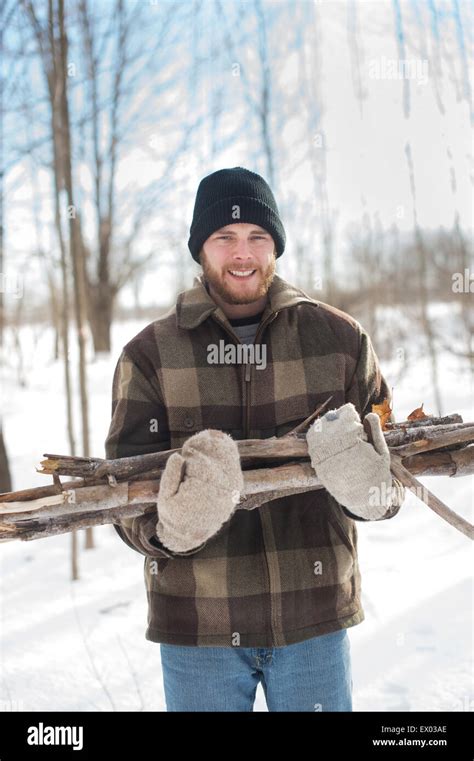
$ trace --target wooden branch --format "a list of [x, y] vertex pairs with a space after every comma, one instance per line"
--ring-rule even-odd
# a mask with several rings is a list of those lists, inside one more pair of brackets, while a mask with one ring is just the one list
[[[403, 459], [404, 466], [416, 476], [445, 476], [456, 477], [474, 474], [474, 447], [470, 446], [459, 450], [443, 452], [423, 452]], [[0, 507], [2, 503], [21, 502], [27, 505], [29, 501], [60, 494], [64, 491], [75, 490], [88, 486], [95, 486], [104, 485], [105, 478], [79, 479], [72, 481], [63, 481], [60, 488], [55, 484], [0, 494]], [[141, 473], [131, 475], [128, 481], [151, 480], [159, 479], [165, 466]], [[250, 471], [244, 470], [244, 474]], [[0, 518], [2, 513], [0, 508]]]
[[[169, 456], [181, 449], [176, 449], [111, 460], [45, 454], [38, 472], [51, 475], [55, 474], [82, 478], [86, 481], [112, 476], [118, 480], [129, 480], [131, 476], [146, 473], [152, 469], [163, 469]], [[406, 456], [417, 453], [459, 444], [474, 442], [474, 423], [459, 423], [457, 424], [418, 427], [385, 432], [385, 440], [395, 454]], [[298, 459], [308, 459], [306, 439], [304, 433], [278, 438], [240, 440], [236, 442], [240, 453], [243, 469], [260, 464]], [[0, 493], [0, 501], [6, 501]]]
[[415, 476], [442, 476], [457, 477], [470, 475], [474, 475], [474, 446], [471, 445], [459, 450], [447, 451], [432, 451], [402, 458], [402, 463], [407, 470]]
[[448, 432], [459, 431], [472, 427], [474, 423], [461, 423], [439, 424], [435, 426], [418, 426], [395, 428], [389, 430], [384, 433], [385, 438], [388, 446], [393, 448], [426, 438], [434, 438]]
[[[156, 508], [156, 502], [159, 490], [159, 480], [151, 481], [123, 482], [114, 486], [106, 485], [86, 486], [25, 502], [5, 502], [0, 512], [0, 542], [19, 538], [27, 540], [70, 531], [88, 526], [117, 522], [118, 517], [132, 517]], [[315, 489], [322, 487], [309, 463], [303, 463], [244, 472], [244, 496], [237, 509], [252, 509], [279, 496]]]
[[317, 417], [333, 398], [333, 395], [330, 395], [322, 404], [317, 407], [315, 411], [302, 422], [286, 434], [284, 436], [293, 436], [299, 433], [304, 431]]
[[[110, 460], [45, 454], [40, 472], [54, 476], [65, 475], [78, 478], [78, 480], [65, 482], [60, 485], [49, 485], [0, 494], [0, 502], [25, 501], [59, 493], [64, 489], [74, 489], [89, 485], [103, 484], [105, 479], [109, 477], [119, 480], [138, 480], [159, 478], [171, 453], [178, 450], [170, 450], [140, 456]], [[423, 452], [431, 451], [427, 443], [432, 428], [420, 427], [415, 429], [392, 430], [385, 433], [385, 439], [395, 454], [400, 454], [399, 446], [422, 440], [415, 448], [417, 454], [410, 456], [410, 449], [403, 452], [404, 463], [408, 469], [416, 475], [441, 475], [458, 476], [472, 474], [472, 454], [466, 451], [466, 447], [458, 451], [457, 456], [455, 448], [439, 457], [432, 453], [430, 459], [420, 458]], [[259, 440], [245, 440], [237, 442], [244, 470], [254, 465], [276, 463], [287, 460], [308, 460], [305, 435], [292, 436]], [[472, 423], [440, 426], [439, 433], [472, 429]], [[448, 441], [442, 437], [437, 440], [438, 448], [444, 448]]]
[[391, 468], [392, 472], [404, 485], [410, 489], [427, 505], [444, 520], [457, 529], [473, 541], [474, 537], [474, 526], [449, 508], [414, 477], [403, 465], [399, 456], [391, 455]]
[[[122, 517], [133, 517], [156, 508], [156, 501], [159, 489], [159, 479], [123, 482], [112, 485], [102, 483], [91, 486], [80, 486], [77, 482], [63, 483], [63, 492], [46, 495], [42, 493], [45, 487], [37, 488], [41, 495], [34, 499], [3, 502], [0, 512], [0, 542], [15, 539], [30, 540], [92, 526], [118, 522]], [[265, 503], [286, 496], [322, 488], [310, 464], [302, 462], [268, 468], [244, 471], [245, 494], [237, 509], [254, 509]], [[434, 470], [433, 457], [442, 454], [441, 471], [446, 472], [446, 453], [437, 453], [428, 452], [409, 459], [414, 462], [417, 474], [423, 475], [422, 462], [426, 458], [426, 470], [432, 475]], [[462, 458], [462, 468], [474, 473], [474, 447], [453, 453], [453, 457]], [[423, 488], [416, 479], [416, 495], [422, 498]]]
[[[428, 433], [423, 434], [421, 438], [397, 447], [392, 447], [391, 451], [394, 455], [405, 456], [415, 454], [421, 451], [428, 451], [474, 441], [474, 425], [447, 431], [434, 429]], [[439, 427], [444, 429], [444, 425]]]
[[[160, 478], [170, 454], [177, 449], [133, 457], [110, 460], [45, 454], [41, 472], [53, 475], [54, 484], [0, 495], [0, 542], [15, 539], [30, 540], [96, 525], [119, 522], [122, 517], [131, 517], [155, 510]], [[453, 421], [454, 416], [438, 419], [431, 425], [409, 426], [404, 424], [385, 433], [385, 438], [391, 450], [393, 474], [441, 517], [468, 537], [473, 539], [473, 527], [449, 508], [418, 482], [415, 476], [436, 475], [462, 476], [474, 473], [474, 446], [468, 444], [474, 441], [474, 424]], [[285, 496], [322, 488], [309, 462], [305, 435], [294, 430], [282, 438], [237, 441], [244, 473], [245, 493], [237, 509], [254, 509], [263, 504]], [[79, 480], [61, 483], [58, 475], [69, 475]]]
[[422, 426], [422, 427], [436, 425], [444, 425], [458, 423], [462, 423], [463, 421], [461, 415], [455, 413], [445, 416], [438, 417], [434, 416], [427, 416], [423, 418], [408, 420], [395, 423], [389, 423], [388, 426], [390, 430], [395, 430], [403, 428], [410, 428]]

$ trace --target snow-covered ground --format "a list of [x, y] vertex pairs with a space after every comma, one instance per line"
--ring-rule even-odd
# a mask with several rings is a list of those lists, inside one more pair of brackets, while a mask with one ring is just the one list
[[[143, 558], [123, 544], [110, 525], [94, 529], [96, 549], [80, 553], [80, 581], [70, 582], [70, 535], [65, 535], [26, 543], [8, 542], [0, 547], [0, 710], [153, 710], [165, 710], [159, 646], [144, 639], [147, 608], [143, 576]], [[359, 526], [359, 540], [365, 622], [349, 631], [353, 658], [354, 710], [392, 710], [473, 711], [474, 705], [472, 682], [472, 551], [469, 541], [441, 520], [411, 494], [394, 520]], [[52, 335], [48, 330], [24, 328], [21, 335], [27, 386], [22, 388], [16, 381], [14, 350], [7, 352], [11, 365], [2, 371], [0, 403], [15, 489], [44, 484], [47, 480], [33, 470], [44, 452], [67, 453], [62, 367], [52, 360]], [[114, 349], [111, 356], [98, 358], [88, 367], [92, 453], [101, 457], [109, 423], [112, 374], [121, 347], [145, 325], [130, 322], [114, 326]], [[400, 357], [381, 366], [390, 386], [395, 383], [395, 415], [400, 420], [423, 401], [427, 412], [435, 411], [427, 359], [415, 353], [399, 381]], [[466, 421], [474, 419], [472, 382], [453, 356], [441, 353], [439, 366], [444, 412], [459, 411]], [[473, 520], [473, 479], [424, 478], [425, 485], [464, 517]], [[258, 687], [255, 711], [267, 711], [262, 688]]]

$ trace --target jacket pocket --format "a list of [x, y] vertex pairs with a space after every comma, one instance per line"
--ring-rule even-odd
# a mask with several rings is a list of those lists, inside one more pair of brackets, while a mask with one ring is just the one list
[[154, 558], [147, 556], [144, 563], [144, 572], [145, 582], [147, 589], [156, 589], [156, 586], [165, 569], [170, 561], [170, 559], [160, 557]]
[[329, 494], [327, 512], [328, 521], [333, 527], [338, 535], [342, 540], [346, 547], [352, 552], [354, 552], [354, 544], [351, 536], [352, 532], [352, 527], [349, 518], [344, 513], [338, 502]]
[[202, 426], [201, 414], [199, 408], [188, 408], [180, 407], [178, 408], [171, 408], [167, 410], [168, 424], [171, 437], [188, 437], [201, 430]]
[[284, 408], [277, 411], [277, 418], [278, 422], [276, 426], [270, 433], [266, 430], [265, 435], [280, 437], [286, 434], [306, 419], [315, 410], [310, 410], [308, 406], [307, 401], [300, 398], [290, 400], [291, 403], [285, 403]]
[[178, 448], [182, 446], [188, 438], [199, 432], [208, 429], [212, 429], [221, 430], [233, 436], [233, 438], [239, 438], [238, 433], [240, 430], [240, 412], [237, 419], [235, 411], [230, 415], [223, 413], [218, 409], [205, 410], [205, 414], [201, 408], [170, 408], [167, 412], [171, 448]]

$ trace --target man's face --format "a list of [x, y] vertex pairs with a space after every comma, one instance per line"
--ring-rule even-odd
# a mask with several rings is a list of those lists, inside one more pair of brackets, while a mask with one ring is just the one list
[[200, 254], [200, 261], [205, 277], [210, 285], [224, 301], [230, 304], [250, 304], [266, 294], [275, 274], [276, 261], [274, 240], [267, 231], [255, 224], [237, 223], [225, 226], [213, 233], [205, 242]]

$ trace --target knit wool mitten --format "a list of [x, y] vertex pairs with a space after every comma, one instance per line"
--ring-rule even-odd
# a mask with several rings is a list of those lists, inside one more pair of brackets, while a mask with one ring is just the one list
[[368, 520], [378, 520], [385, 515], [392, 502], [392, 477], [390, 469], [390, 454], [381, 429], [379, 416], [375, 413], [370, 413], [363, 419], [369, 423], [373, 445], [369, 443], [358, 413], [353, 403], [347, 403], [338, 409], [329, 411], [321, 418], [313, 423], [307, 433], [306, 438], [312, 466], [326, 490], [342, 505], [346, 507], [354, 514]]
[[215, 534], [231, 517], [239, 501], [244, 484], [237, 444], [229, 435], [217, 430], [208, 429], [191, 436], [184, 444], [180, 453], [176, 452], [169, 457], [161, 479], [157, 503], [158, 513], [157, 536], [164, 545], [172, 551], [182, 553], [199, 547]]

